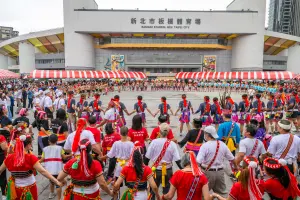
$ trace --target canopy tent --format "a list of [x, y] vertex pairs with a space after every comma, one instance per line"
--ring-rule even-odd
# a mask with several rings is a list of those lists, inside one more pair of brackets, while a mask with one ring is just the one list
[[1, 69], [0, 70], [0, 79], [6, 79], [15, 78], [13, 79], [17, 78], [21, 78], [19, 77], [21, 76], [13, 72], [7, 70]]
[[176, 74], [175, 78], [178, 79], [195, 79], [195, 80], [199, 79], [212, 80], [218, 79], [223, 80], [240, 80], [238, 79], [247, 80], [289, 80], [293, 79], [294, 75], [294, 73], [286, 71], [258, 71], [256, 72], [180, 72]]
[[112, 79], [110, 78], [121, 79], [129, 78], [134, 79], [143, 79], [147, 77], [143, 72], [136, 72], [116, 71], [87, 71], [67, 70], [34, 70], [30, 75], [31, 78], [35, 78], [37, 79], [41, 78], [60, 79], [89, 79], [101, 79], [105, 78]]
[[296, 76], [292, 79], [300, 81], [300, 74], [296, 75], [294, 75]]

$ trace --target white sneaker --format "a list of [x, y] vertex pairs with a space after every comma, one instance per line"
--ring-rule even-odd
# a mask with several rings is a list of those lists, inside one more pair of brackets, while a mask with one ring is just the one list
[[55, 193], [50, 193], [49, 195], [49, 199], [53, 199], [55, 197]]

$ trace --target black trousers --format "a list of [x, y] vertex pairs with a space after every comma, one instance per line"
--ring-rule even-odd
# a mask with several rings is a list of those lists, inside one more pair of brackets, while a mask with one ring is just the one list
[[33, 99], [31, 98], [27, 99], [29, 100], [28, 104], [28, 108], [33, 108]]
[[113, 178], [113, 174], [116, 166], [117, 159], [115, 158], [110, 158], [109, 161], [108, 171], [107, 174], [107, 179], [109, 177]]
[[13, 118], [14, 115], [14, 111], [13, 113], [14, 109], [14, 106], [10, 106], [10, 110]]
[[[173, 176], [173, 172], [172, 168], [168, 168], [170, 169], [167, 169], [167, 175], [165, 177], [165, 187], [163, 187], [163, 194], [167, 194], [169, 192], [170, 188], [170, 182], [169, 182], [172, 176]], [[158, 188], [159, 188], [159, 187], [162, 182], [162, 170], [160, 170], [156, 169], [156, 174], [155, 181]], [[155, 200], [156, 199], [155, 196], [154, 192], [151, 189], [151, 200]]]
[[23, 99], [23, 108], [26, 108], [26, 105], [27, 99], [25, 99], [27, 98]]

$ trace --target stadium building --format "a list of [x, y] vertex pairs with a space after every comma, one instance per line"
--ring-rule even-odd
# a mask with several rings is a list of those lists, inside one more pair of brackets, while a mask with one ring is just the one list
[[300, 72], [300, 37], [265, 30], [266, 0], [235, 0], [222, 11], [178, 11], [164, 10], [160, 11], [150, 10], [102, 10], [94, 0], [64, 0], [64, 28], [42, 31], [19, 36], [0, 43], [0, 68], [15, 70], [25, 74], [37, 69], [94, 70], [116, 70], [141, 71], [152, 77], [161, 76], [174, 76], [177, 72], [208, 71], [285, 71]]

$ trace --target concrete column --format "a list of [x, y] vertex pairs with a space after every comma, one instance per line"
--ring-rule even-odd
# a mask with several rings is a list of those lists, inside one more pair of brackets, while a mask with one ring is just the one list
[[87, 9], [98, 9], [97, 3], [93, 0], [63, 0], [64, 12], [64, 24], [65, 24], [64, 28], [65, 42], [64, 40], [65, 46], [65, 69], [95, 69], [96, 64], [95, 59], [94, 39], [91, 35], [87, 34], [76, 33], [75, 24], [77, 23], [76, 19], [77, 13], [74, 9], [84, 8]]
[[19, 65], [20, 73], [29, 73], [35, 70], [35, 47], [30, 44], [29, 44], [26, 42], [23, 42], [19, 43], [19, 60], [20, 64]]
[[293, 46], [288, 49], [288, 56], [287, 67], [287, 71], [290, 71], [296, 73], [300, 73], [300, 65], [299, 67], [300, 59], [300, 43], [297, 44]]
[[0, 69], [6, 69], [7, 71], [8, 67], [8, 57], [2, 54], [0, 54]]
[[239, 36], [233, 40], [232, 45], [232, 63], [231, 71], [259, 71], [263, 70], [263, 54], [264, 44], [265, 22], [266, 4], [266, 0], [234, 0], [227, 8], [227, 10], [248, 10], [257, 11], [258, 13], [252, 15], [257, 16], [253, 20], [255, 19], [256, 34], [252, 35]]

